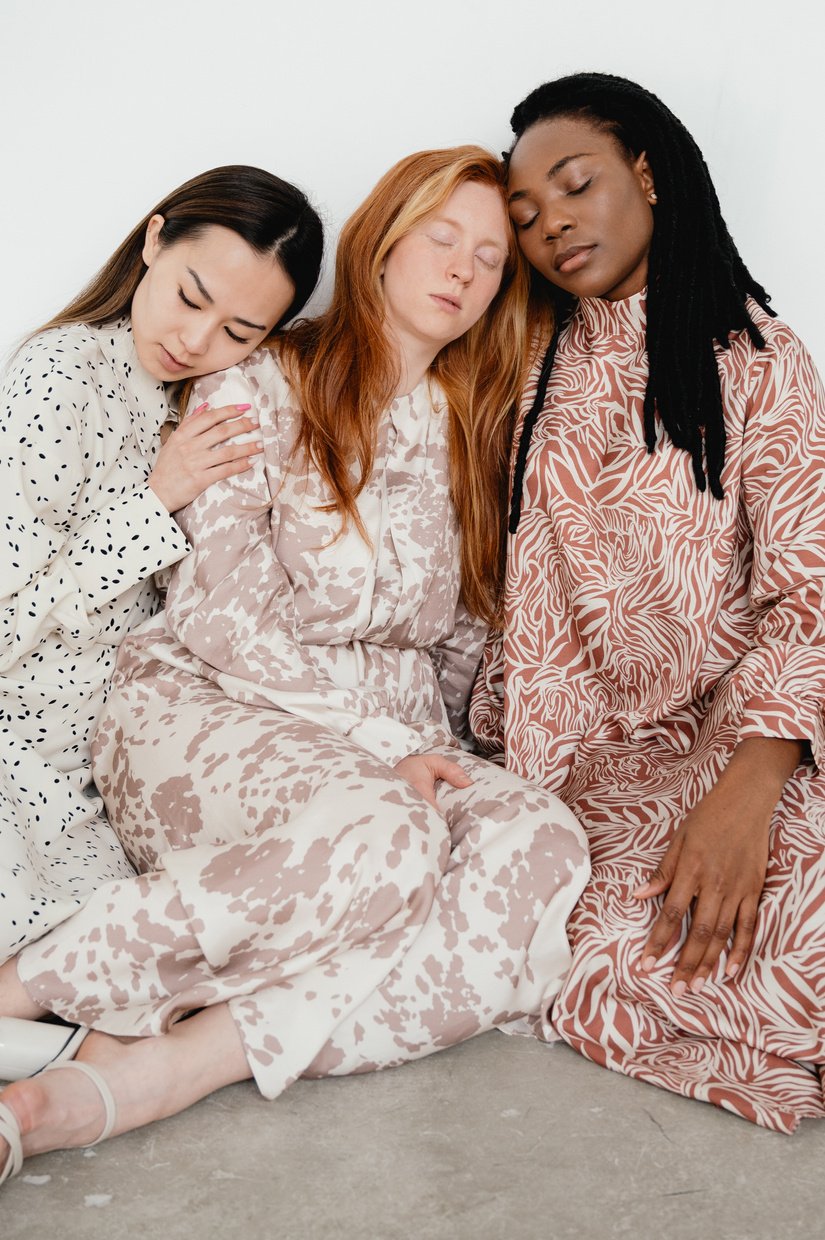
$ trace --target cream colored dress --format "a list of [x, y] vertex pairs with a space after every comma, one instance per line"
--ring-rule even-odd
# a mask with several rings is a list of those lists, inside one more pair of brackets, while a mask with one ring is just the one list
[[94, 329], [80, 324], [35, 336], [19, 350], [4, 378], [0, 408], [0, 507], [2, 514], [0, 577], [0, 961], [68, 916], [103, 882], [132, 872], [92, 784], [89, 749], [119, 645], [125, 635], [155, 611], [159, 601], [151, 579], [153, 571], [177, 561], [188, 550], [185, 536], [145, 483], [159, 445], [159, 429], [168, 414], [164, 388], [143, 370], [136, 356], [127, 320]]

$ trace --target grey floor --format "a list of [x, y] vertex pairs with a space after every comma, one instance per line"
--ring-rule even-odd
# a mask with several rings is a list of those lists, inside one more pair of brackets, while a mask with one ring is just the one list
[[612, 1237], [719, 1240], [784, 1240], [825, 1235], [825, 1124], [806, 1122], [793, 1138], [769, 1133], [702, 1103], [687, 1101], [590, 1065], [568, 1049], [494, 1033], [410, 1066], [366, 1077], [299, 1083], [278, 1101], [265, 1103], [251, 1085], [232, 1086], [172, 1120], [118, 1138], [94, 1150], [56, 1153], [29, 1160], [19, 1178], [0, 1190], [1, 1240], [188, 1240], [277, 1238], [281, 1240], [500, 1240], [525, 1238]]

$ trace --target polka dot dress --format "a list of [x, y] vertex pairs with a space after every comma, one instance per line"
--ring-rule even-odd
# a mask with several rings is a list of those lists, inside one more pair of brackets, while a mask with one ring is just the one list
[[159, 446], [159, 430], [168, 413], [164, 389], [137, 361], [128, 319], [96, 329], [81, 325], [51, 330], [32, 339], [18, 351], [4, 379], [0, 401], [0, 962], [68, 916], [102, 883], [131, 872], [91, 781], [89, 748], [121, 639], [159, 606], [151, 574], [179, 560], [189, 550], [181, 531], [145, 483]]

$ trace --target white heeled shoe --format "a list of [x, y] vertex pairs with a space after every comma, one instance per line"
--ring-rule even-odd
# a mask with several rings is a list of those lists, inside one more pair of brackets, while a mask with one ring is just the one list
[[32, 1076], [53, 1064], [73, 1059], [88, 1032], [88, 1028], [78, 1025], [64, 1025], [41, 1021], [24, 1020], [11, 1017], [0, 1017], [0, 1081], [13, 1081]]
[[[94, 1083], [103, 1103], [105, 1114], [103, 1129], [96, 1139], [78, 1148], [90, 1148], [110, 1136], [116, 1121], [116, 1105], [109, 1086], [97, 1070], [89, 1064], [83, 1061], [70, 1060], [48, 1064], [41, 1071], [62, 1070], [73, 1070], [80, 1071]], [[22, 1138], [18, 1121], [13, 1111], [0, 1101], [0, 1137], [9, 1145], [9, 1152], [5, 1164], [0, 1172], [0, 1185], [19, 1172], [23, 1164]]]

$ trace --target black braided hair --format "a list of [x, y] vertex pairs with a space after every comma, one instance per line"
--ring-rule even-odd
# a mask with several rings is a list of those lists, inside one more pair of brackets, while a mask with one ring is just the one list
[[[504, 159], [508, 159], [522, 135], [536, 123], [559, 117], [581, 119], [613, 134], [633, 158], [645, 152], [653, 173], [657, 200], [654, 231], [648, 261], [647, 323], [646, 336], [649, 371], [644, 403], [644, 434], [649, 453], [656, 449], [656, 413], [674, 445], [690, 453], [697, 488], [722, 499], [721, 475], [725, 457], [725, 424], [713, 341], [727, 350], [729, 333], [745, 330], [757, 350], [766, 344], [744, 304], [749, 294], [770, 316], [769, 296], [744, 265], [722, 217], [718, 199], [701, 151], [680, 121], [655, 95], [628, 79], [601, 73], [578, 73], [536, 87], [515, 109], [510, 120], [516, 138]], [[524, 422], [516, 463], [510, 530], [517, 528], [530, 434], [541, 409], [555, 354], [555, 339], [545, 356], [535, 401]], [[534, 271], [535, 289], [550, 297], [557, 309], [558, 333], [570, 315], [570, 299]]]

